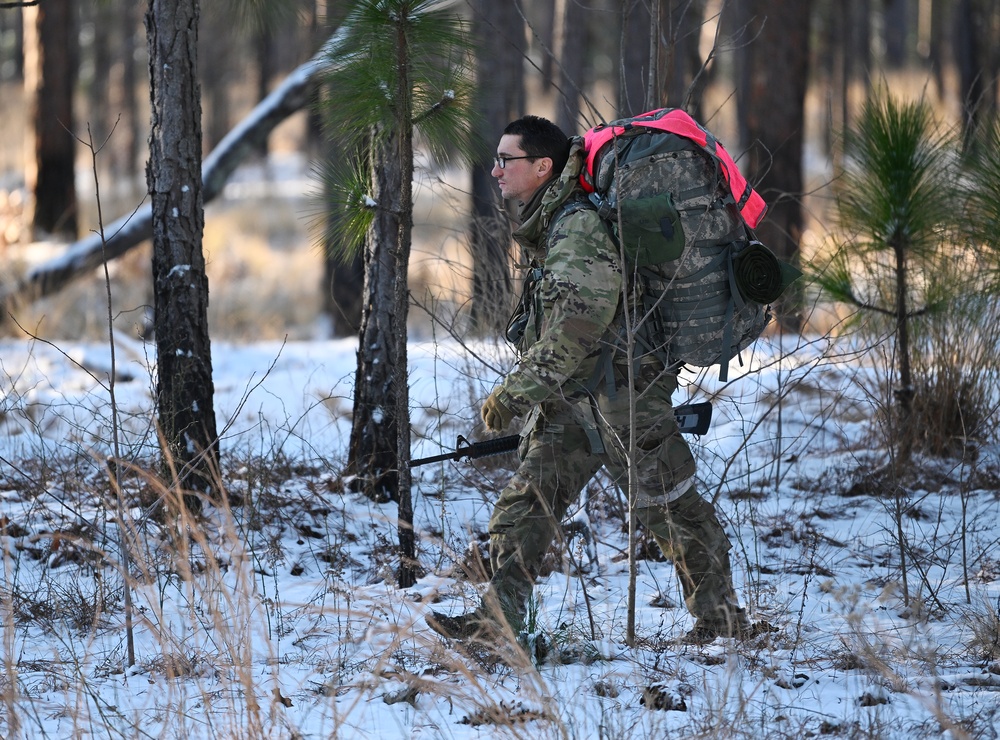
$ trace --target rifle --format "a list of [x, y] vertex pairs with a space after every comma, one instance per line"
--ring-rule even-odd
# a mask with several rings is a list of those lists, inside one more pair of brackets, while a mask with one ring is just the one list
[[[511, 452], [517, 450], [521, 437], [517, 434], [476, 442], [469, 442], [462, 434], [457, 437], [456, 451], [410, 461], [410, 468], [447, 460], [476, 459]], [[674, 411], [679, 429], [682, 433], [704, 435], [710, 427], [712, 416], [712, 406], [710, 402], [703, 402], [678, 406]]]

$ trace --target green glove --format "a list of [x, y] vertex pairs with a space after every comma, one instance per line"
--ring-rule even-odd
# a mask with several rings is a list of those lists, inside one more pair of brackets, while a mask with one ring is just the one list
[[495, 431], [500, 431], [509, 425], [515, 415], [504, 405], [498, 400], [498, 396], [500, 389], [498, 388], [491, 393], [484, 403], [481, 410], [481, 416], [488, 429]]

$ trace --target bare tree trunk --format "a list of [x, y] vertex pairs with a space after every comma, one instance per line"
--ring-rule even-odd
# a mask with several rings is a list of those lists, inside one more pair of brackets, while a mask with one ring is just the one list
[[399, 386], [395, 381], [397, 354], [396, 337], [401, 317], [396, 314], [395, 291], [397, 283], [405, 280], [405, 275], [398, 272], [397, 255], [400, 227], [398, 211], [395, 207], [401, 184], [401, 164], [388, 144], [382, 144], [369, 154], [376, 207], [375, 218], [365, 246], [365, 263], [364, 300], [362, 312], [350, 450], [349, 472], [357, 477], [353, 487], [379, 503], [396, 500], [399, 487], [399, 469], [397, 461]]
[[77, 4], [70, 2], [50, 2], [24, 8], [25, 48], [27, 60], [25, 66], [25, 91], [31, 110], [33, 142], [27, 149], [26, 184], [31, 197], [30, 220], [35, 235], [54, 234], [73, 239], [77, 234], [78, 207], [75, 186], [75, 125], [73, 102], [79, 63]]
[[996, 59], [995, 4], [992, 0], [959, 0], [956, 10], [955, 42], [954, 47], [959, 75], [960, 93], [963, 115], [963, 136], [967, 147], [986, 120], [990, 120], [997, 110], [997, 94], [996, 90], [998, 64]]
[[700, 37], [705, 15], [705, 0], [671, 0], [668, 8], [666, 2], [661, 12], [661, 35], [668, 43], [660, 47], [660, 68], [663, 72], [660, 97], [662, 105], [683, 108], [696, 119], [703, 120], [702, 99], [708, 79], [707, 74], [701, 74], [703, 63], [700, 52]]
[[561, 3], [557, 0], [543, 0], [540, 4], [537, 34], [545, 48], [542, 52], [541, 64], [542, 90], [547, 93], [551, 90], [555, 82], [557, 65], [555, 63], [554, 54], [556, 47], [556, 30], [557, 24], [556, 20], [557, 6]]
[[[324, 271], [322, 292], [324, 313], [330, 324], [331, 335], [335, 337], [357, 336], [361, 326], [365, 267], [363, 247], [350, 250], [350, 256], [345, 258], [342, 250], [335, 244], [331, 235], [338, 231], [333, 221], [341, 215], [331, 209], [324, 215], [329, 220], [324, 241]], [[325, 145], [330, 150], [328, 157], [334, 160], [344, 155], [335, 142], [331, 141]], [[328, 198], [328, 202], [332, 202], [332, 193]]]
[[588, 9], [578, 1], [565, 3], [565, 7], [561, 26], [562, 32], [560, 41], [559, 102], [557, 106], [556, 124], [569, 135], [580, 131], [580, 97], [586, 85], [586, 79], [588, 52]]
[[[271, 80], [275, 73], [276, 61], [275, 37], [273, 31], [268, 28], [261, 28], [255, 36], [253, 45], [257, 63], [256, 67], [257, 77], [256, 81], [258, 101], [263, 100], [267, 97]], [[266, 161], [268, 154], [268, 140], [264, 139], [260, 144], [258, 155]]]
[[408, 72], [411, 61], [405, 33], [399, 32], [397, 36], [397, 130], [396, 145], [386, 152], [399, 161], [399, 181], [394, 191], [395, 197], [393, 212], [397, 222], [394, 251], [396, 280], [393, 285], [394, 329], [392, 334], [394, 345], [392, 364], [395, 389], [396, 446], [398, 519], [398, 537], [401, 558], [397, 576], [397, 585], [401, 588], [408, 588], [416, 583], [418, 565], [416, 557], [412, 499], [412, 475], [409, 464], [411, 436], [409, 411], [408, 366], [407, 346], [408, 342], [407, 320], [409, 303], [408, 268], [411, 250], [413, 198], [412, 187], [414, 171], [412, 89]]
[[524, 21], [516, 3], [491, 0], [476, 0], [473, 30], [482, 52], [477, 56], [480, 101], [478, 107], [482, 116], [482, 137], [488, 149], [472, 167], [472, 219], [470, 225], [470, 247], [473, 263], [473, 279], [470, 318], [474, 331], [494, 333], [503, 330], [512, 307], [512, 285], [509, 252], [511, 242], [509, 224], [493, 179], [490, 174], [495, 146], [506, 124], [522, 114], [525, 100], [522, 63], [526, 51]]
[[[352, 431], [350, 443], [348, 471], [356, 477], [354, 487], [373, 500], [383, 502], [399, 499], [401, 466], [397, 456], [400, 431], [399, 409], [407, 404], [406, 383], [397, 383], [397, 376], [406, 377], [405, 328], [407, 309], [399, 313], [397, 287], [406, 283], [406, 263], [400, 261], [400, 239], [403, 228], [400, 209], [404, 179], [397, 133], [387, 137], [377, 130], [372, 137], [373, 144], [368, 154], [375, 205], [375, 216], [364, 248], [364, 285]], [[399, 333], [403, 336], [404, 347], [400, 358]]]
[[652, 19], [650, 14], [648, 2], [644, 0], [624, 0], [622, 7], [622, 27], [620, 45], [618, 80], [618, 116], [625, 117], [636, 115], [656, 107], [656, 103], [648, 94], [651, 74], [654, 74], [648, 53]]
[[[899, 387], [894, 390], [899, 412], [899, 448], [896, 462], [898, 466], [908, 463], [912, 455], [913, 441], [914, 437], [911, 422], [914, 391], [911, 368], [909, 325], [909, 285], [907, 255], [910, 247], [900, 239], [893, 246], [896, 264], [896, 340], [900, 372]], [[901, 468], [897, 467], [897, 473], [901, 473]]]
[[888, 69], [902, 69], [907, 62], [907, 51], [910, 47], [908, 42], [910, 27], [910, 0], [886, 0], [884, 4], [883, 19], [883, 35], [885, 50], [885, 64]]
[[325, 260], [325, 271], [328, 289], [323, 292], [327, 315], [331, 318], [333, 336], [338, 337], [357, 336], [360, 326], [362, 295], [360, 288], [363, 284], [364, 268], [363, 256], [359, 252], [347, 262], [338, 261], [328, 256]]
[[145, 136], [139, 132], [146, 130], [140, 120], [137, 72], [135, 55], [138, 45], [135, 40], [138, 8], [138, 4], [129, 0], [125, 0], [119, 13], [119, 17], [123, 32], [124, 41], [122, 54], [121, 103], [124, 119], [120, 132], [125, 137], [124, 156], [119, 171], [130, 174], [139, 171], [140, 153]]
[[202, 97], [205, 109], [205, 145], [210, 149], [214, 149], [230, 130], [232, 81], [230, 70], [230, 62], [234, 55], [233, 35], [231, 30], [232, 18], [226, 13], [218, 11], [207, 13], [203, 19], [202, 40], [200, 44], [201, 57], [199, 78], [203, 90]]
[[[748, 147], [749, 159], [747, 173], [769, 205], [768, 216], [757, 230], [758, 235], [781, 259], [794, 265], [799, 262], [799, 243], [804, 227], [801, 199], [804, 188], [802, 166], [805, 129], [804, 101], [808, 78], [811, 0], [763, 0], [753, 4], [758, 14], [743, 18], [748, 27], [747, 38], [754, 40], [743, 49], [744, 82], [738, 89], [739, 117], [745, 128], [744, 145]], [[802, 294], [796, 283], [788, 290], [778, 306], [779, 321], [785, 328], [796, 331], [802, 326]]]
[[[95, 34], [92, 44], [93, 74], [91, 78], [87, 96], [88, 101], [86, 122], [95, 145], [100, 148], [107, 138], [115, 118], [111, 110], [110, 91], [111, 73], [113, 62], [113, 44], [117, 50], [118, 38], [113, 24], [114, 14], [117, 10], [111, 3], [99, 3], [92, 8], [93, 16], [92, 21], [97, 28], [110, 30], [106, 32]], [[106, 158], [102, 157], [97, 161], [103, 170], [109, 163]]]
[[[168, 464], [175, 469], [181, 490], [206, 493], [217, 491], [218, 443], [213, 399], [214, 391], [207, 315], [208, 289], [202, 245], [204, 222], [201, 162], [201, 109], [197, 74], [198, 0], [150, 0], [146, 21], [150, 58], [152, 129], [147, 177], [153, 212], [153, 275], [157, 369], [157, 414]], [[191, 508], [197, 508], [198, 497], [185, 496]]]

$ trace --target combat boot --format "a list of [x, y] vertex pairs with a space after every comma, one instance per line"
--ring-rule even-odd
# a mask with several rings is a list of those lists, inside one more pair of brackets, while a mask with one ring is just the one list
[[462, 642], [492, 642], [499, 636], [500, 628], [496, 623], [476, 611], [456, 616], [450, 616], [437, 612], [432, 611], [425, 619], [431, 629], [446, 638]]
[[724, 621], [712, 621], [704, 619], [697, 619], [693, 628], [676, 641], [681, 644], [698, 645], [706, 645], [718, 638], [734, 638], [738, 640], [747, 640], [773, 633], [779, 630], [764, 620], [751, 623], [747, 618], [743, 608], [737, 607], [732, 618]]

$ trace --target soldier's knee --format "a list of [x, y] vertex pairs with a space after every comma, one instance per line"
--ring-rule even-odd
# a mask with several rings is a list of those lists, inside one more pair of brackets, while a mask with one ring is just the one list
[[702, 497], [698, 492], [696, 486], [692, 485], [685, 493], [667, 504], [667, 512], [672, 521], [694, 525], [709, 522], [718, 525], [718, 519], [714, 505]]
[[703, 550], [717, 558], [725, 556], [731, 548], [731, 543], [719, 520], [714, 505], [699, 494], [693, 485], [684, 495], [667, 505], [667, 517], [673, 527], [683, 533], [683, 537], [688, 543], [688, 547]]

